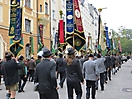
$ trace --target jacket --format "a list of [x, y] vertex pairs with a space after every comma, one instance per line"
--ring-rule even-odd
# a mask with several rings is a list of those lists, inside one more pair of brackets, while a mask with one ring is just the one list
[[106, 70], [106, 68], [104, 64], [105, 58], [101, 57], [103, 58], [97, 58], [95, 61], [96, 64], [98, 68], [98, 72], [101, 73], [105, 72]]
[[22, 68], [20, 67], [22, 66], [18, 63], [16, 63], [16, 62], [13, 58], [12, 60], [4, 61], [2, 65], [2, 71], [5, 83], [5, 86], [7, 86], [15, 84], [19, 82], [20, 78], [19, 79], [18, 69]]
[[59, 72], [64, 72], [65, 71], [64, 60], [63, 58], [58, 58], [56, 61], [56, 70]]
[[99, 77], [98, 67], [97, 66], [93, 60], [89, 60], [85, 62], [84, 61], [83, 67], [83, 71], [82, 69], [83, 73], [83, 74], [85, 78], [85, 80], [96, 81], [97, 79], [97, 77]]
[[75, 81], [83, 82], [84, 80], [82, 74], [82, 69], [81, 71], [79, 60], [75, 59], [73, 59], [73, 63], [72, 64], [68, 66], [65, 60], [66, 71], [66, 75], [67, 81], [72, 82], [77, 82]]
[[39, 83], [39, 93], [43, 94], [47, 92], [51, 92], [53, 89], [54, 91], [57, 86], [56, 75], [56, 66], [54, 62], [49, 60], [50, 59], [44, 59], [37, 65], [34, 77], [34, 83]]
[[28, 66], [29, 70], [35, 70], [36, 65], [34, 60], [32, 59], [28, 62]]
[[25, 63], [23, 61], [19, 61], [20, 65], [21, 65], [21, 69], [18, 70], [20, 76], [21, 75], [26, 75], [27, 73]]

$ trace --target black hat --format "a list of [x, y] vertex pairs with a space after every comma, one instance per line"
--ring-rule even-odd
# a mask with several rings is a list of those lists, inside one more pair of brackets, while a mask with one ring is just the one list
[[93, 54], [89, 54], [88, 57], [94, 57], [94, 55]]
[[75, 53], [75, 50], [72, 48], [69, 48], [67, 49], [68, 53], [66, 54], [71, 55]]
[[59, 53], [59, 57], [62, 57], [64, 55], [61, 53]]
[[46, 48], [44, 48], [43, 51], [43, 57], [47, 57], [52, 55], [51, 51]]
[[6, 52], [5, 54], [5, 58], [11, 58], [12, 56], [13, 55], [9, 52]]
[[95, 55], [98, 57], [96, 58], [101, 58], [101, 55], [99, 54]]
[[23, 55], [19, 56], [18, 60], [23, 60], [25, 58], [22, 56]]

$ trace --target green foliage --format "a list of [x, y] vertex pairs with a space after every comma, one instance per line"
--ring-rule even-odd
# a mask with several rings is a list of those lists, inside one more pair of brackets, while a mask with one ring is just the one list
[[115, 51], [113, 51], [113, 53], [117, 53], [118, 49], [118, 39], [117, 38], [120, 37], [120, 39], [122, 50], [124, 52], [121, 52], [125, 54], [132, 53], [132, 45], [131, 47], [132, 43], [132, 29], [126, 29], [125, 27], [121, 26], [120, 27], [118, 30], [120, 31], [117, 32], [112, 29], [112, 38], [116, 38], [116, 45], [117, 45]]
[[123, 52], [124, 53], [130, 53], [131, 52], [132, 54], [132, 45], [131, 47], [132, 43], [132, 40], [129, 39], [125, 37], [123, 37], [119, 40], [121, 40], [121, 44]]

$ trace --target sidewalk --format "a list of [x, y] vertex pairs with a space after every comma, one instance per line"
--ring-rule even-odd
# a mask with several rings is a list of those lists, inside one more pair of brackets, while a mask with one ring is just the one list
[[110, 81], [106, 84], [105, 85], [105, 89], [102, 93], [99, 89], [97, 92], [97, 99], [132, 99], [132, 72], [131, 74], [132, 68], [132, 60], [128, 60], [128, 62], [126, 62], [123, 64], [122, 64], [121, 68], [116, 74], [112, 76], [112, 81]]

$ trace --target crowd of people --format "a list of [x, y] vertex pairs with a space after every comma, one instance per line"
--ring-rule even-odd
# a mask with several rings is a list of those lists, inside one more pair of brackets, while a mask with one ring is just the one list
[[34, 84], [38, 83], [39, 84], [38, 89], [38, 91], [40, 99], [59, 99], [59, 94], [57, 90], [60, 88], [63, 88], [65, 80], [66, 80], [68, 99], [74, 99], [73, 97], [74, 89], [76, 94], [76, 99], [81, 99], [83, 91], [82, 88], [81, 84], [86, 84], [86, 99], [96, 99], [96, 90], [99, 90], [98, 85], [99, 87], [98, 83], [100, 80], [100, 85], [101, 91], [105, 90], [104, 85], [109, 80], [110, 81], [112, 80], [111, 75], [115, 75], [119, 70], [121, 67], [122, 62], [121, 57], [121, 55], [117, 54], [106, 54], [106, 56], [103, 56], [99, 53], [94, 55], [92, 54], [88, 54], [84, 56], [77, 56], [75, 51], [72, 47], [67, 49], [68, 53], [65, 57], [61, 52], [57, 57], [54, 57], [50, 51], [46, 47], [45, 49], [44, 47], [42, 56], [38, 56], [37, 60], [36, 58], [35, 60], [32, 56], [31, 59], [27, 59], [25, 60], [23, 56], [19, 56], [18, 58], [14, 58], [10, 52], [6, 52], [5, 54], [5, 58], [4, 60], [0, 60], [0, 69], [1, 67], [0, 74], [0, 85], [1, 83], [1, 77], [3, 77], [4, 83], [6, 87], [7, 92], [6, 95], [6, 99], [15, 99], [16, 91], [18, 91], [18, 93], [25, 92], [25, 86], [27, 82], [27, 81], [32, 82], [34, 82]]

